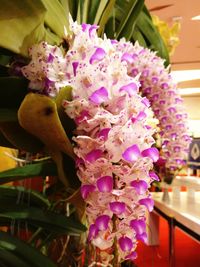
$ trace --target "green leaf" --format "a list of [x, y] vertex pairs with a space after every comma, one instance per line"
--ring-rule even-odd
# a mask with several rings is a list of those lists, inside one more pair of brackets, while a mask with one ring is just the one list
[[[78, 9], [78, 4], [79, 0], [65, 0], [68, 2], [69, 10], [70, 13], [74, 21], [76, 20]], [[63, 0], [59, 0], [61, 1]]]
[[55, 100], [59, 117], [63, 127], [64, 128], [67, 135], [70, 139], [70, 141], [73, 135], [73, 130], [74, 130], [76, 125], [75, 124], [74, 120], [73, 120], [70, 118], [69, 118], [64, 109], [63, 104], [63, 100], [66, 100], [71, 101], [72, 99], [72, 87], [68, 86], [67, 86], [60, 89], [58, 95], [57, 95]]
[[[4, 66], [8, 65], [10, 63], [11, 57], [6, 55], [0, 55], [0, 64]], [[1, 74], [0, 76], [6, 76], [8, 75], [3, 75]]]
[[82, 13], [82, 22], [86, 23], [87, 21], [88, 15], [90, 12], [90, 0], [85, 0], [84, 3]]
[[105, 32], [107, 37], [111, 39], [115, 38], [115, 27], [117, 23], [115, 16], [111, 16], [108, 20], [105, 26], [104, 31]]
[[69, 0], [59, 0], [62, 6], [65, 13], [66, 18], [68, 18], [69, 14]]
[[15, 55], [13, 52], [4, 48], [0, 47], [0, 55], [3, 55], [11, 57]]
[[90, 12], [88, 14], [88, 19], [87, 23], [92, 24], [94, 24], [94, 22], [97, 12], [98, 8], [100, 4], [101, 0], [92, 0], [94, 1], [90, 1], [90, 7], [89, 5], [90, 9]]
[[18, 108], [27, 93], [28, 82], [29, 81], [22, 77], [9, 76], [11, 77], [0, 77], [0, 107], [3, 108]]
[[42, 267], [46, 266], [51, 267], [56, 267], [56, 265], [50, 261], [50, 260], [35, 249], [29, 245], [22, 241], [14, 237], [7, 233], [3, 232], [0, 231], [0, 248], [5, 250], [8, 251], [22, 260], [26, 262], [32, 267]]
[[94, 24], [99, 24], [99, 22], [104, 10], [105, 9], [107, 4], [108, 4], [109, 0], [101, 0], [98, 7], [95, 18], [94, 19]]
[[[58, 37], [55, 37], [55, 40], [52, 40], [53, 36], [50, 39], [48, 33], [45, 28], [45, 23], [61, 34], [61, 26], [57, 29], [58, 25], [57, 24], [61, 22], [59, 16], [55, 16], [55, 12], [60, 11], [61, 10], [57, 8], [56, 1], [52, 7], [52, 3], [47, 3], [46, 4], [47, 0], [30, 0], [23, 1], [19, 0], [0, 0], [1, 7], [0, 12], [0, 28], [3, 29], [0, 33], [0, 47], [13, 51], [15, 53], [28, 57], [28, 48], [32, 46], [33, 44], [41, 42], [42, 40], [46, 40], [53, 44], [58, 43]], [[45, 4], [50, 10], [49, 12], [46, 8]], [[62, 13], [61, 13], [60, 17], [63, 18]], [[50, 17], [53, 20], [50, 23]], [[51, 10], [55, 7], [55, 11]], [[58, 23], [54, 22], [58, 19]], [[59, 39], [59, 43], [63, 40]]]
[[146, 47], [147, 47], [146, 41], [145, 40], [142, 34], [139, 30], [137, 26], [137, 24], [134, 29], [134, 31], [132, 35], [131, 41], [134, 43], [136, 41], [138, 41], [141, 46]]
[[78, 8], [77, 13], [76, 20], [80, 25], [82, 22], [82, 16], [83, 4], [83, 0], [79, 0], [78, 3]]
[[23, 204], [21, 203], [27, 204], [27, 202], [30, 206], [34, 206], [48, 208], [50, 207], [50, 203], [48, 199], [43, 195], [37, 191], [23, 188], [25, 187], [15, 186], [0, 186], [0, 206], [5, 204], [14, 204], [12, 203]]
[[2, 56], [0, 55], [0, 77], [4, 77], [9, 75], [8, 74], [9, 68], [5, 66], [6, 64], [5, 65], [1, 63], [3, 63], [1, 60], [2, 60]]
[[[0, 124], [0, 128], [1, 134], [3, 134], [6, 139], [15, 147], [22, 150], [29, 152], [34, 152], [32, 153], [40, 152], [43, 150], [44, 146], [44, 144], [36, 137], [29, 133], [19, 125], [18, 121], [14, 121], [10, 120], [10, 121], [1, 122]], [[9, 119], [13, 119], [8, 117], [7, 117]]]
[[116, 0], [113, 0], [109, 1], [109, 2], [107, 6], [102, 14], [101, 18], [99, 22], [98, 36], [99, 35], [101, 35], [104, 30], [104, 28], [107, 22], [110, 17], [111, 12], [113, 11], [114, 5]]
[[116, 38], [119, 39], [123, 37], [125, 37], [127, 41], [128, 40], [130, 39], [133, 33], [134, 29], [134, 27], [142, 9], [144, 4], [144, 0], [130, 0], [128, 4], [125, 11], [120, 23], [119, 27], [117, 29], [116, 34]]
[[74, 219], [72, 215], [68, 217], [65, 216], [51, 211], [46, 211], [40, 208], [33, 207], [29, 206], [29, 207], [21, 205], [10, 205], [6, 204], [8, 205], [0, 206], [0, 218], [3, 218], [11, 220], [18, 221], [19, 219], [20, 222], [25, 221], [29, 224], [34, 226], [41, 227], [45, 230], [55, 233], [59, 234], [80, 235], [81, 233], [86, 231], [86, 227], [79, 222]]
[[43, 24], [46, 11], [46, 8], [40, 0], [35, 0], [34, 3], [30, 0], [25, 1], [17, 0], [1, 0], [0, 19], [0, 28], [5, 30], [0, 31], [0, 46], [1, 46], [18, 54], [18, 53], [27, 56], [28, 54], [28, 48], [33, 44], [45, 39], [45, 29]]
[[5, 266], [14, 267], [30, 267], [28, 262], [25, 261], [17, 256], [12, 252], [1, 247], [0, 248], [0, 258], [1, 262], [5, 263], [7, 265]]
[[65, 34], [64, 33], [64, 26], [66, 29], [68, 33], [69, 31], [69, 23], [68, 12], [67, 15], [63, 7], [59, 1], [57, 0], [41, 0], [44, 5], [45, 6], [47, 11], [45, 15], [45, 24], [56, 34], [60, 37], [63, 38]]
[[24, 99], [18, 111], [18, 116], [19, 122], [22, 127], [42, 141], [47, 147], [49, 149], [56, 151], [62, 151], [67, 154], [74, 158], [74, 154], [72, 145], [66, 134], [64, 129], [59, 118], [56, 103], [50, 98], [44, 95], [35, 94], [33, 93], [28, 93]]
[[143, 12], [142, 11], [137, 21], [137, 26], [145, 38], [149, 42], [151, 50], [152, 49], [158, 52], [158, 56], [166, 60], [165, 63], [166, 67], [169, 63], [169, 54], [163, 40], [160, 35], [158, 31], [154, 25], [151, 19], [146, 13], [147, 11]]
[[14, 181], [23, 180], [23, 179], [40, 176], [56, 176], [57, 174], [57, 170], [56, 166], [54, 162], [49, 162], [43, 161], [45, 162], [36, 163], [32, 164], [28, 164], [22, 167], [19, 167], [8, 170], [1, 172], [0, 173], [0, 184], [9, 183], [7, 182]]

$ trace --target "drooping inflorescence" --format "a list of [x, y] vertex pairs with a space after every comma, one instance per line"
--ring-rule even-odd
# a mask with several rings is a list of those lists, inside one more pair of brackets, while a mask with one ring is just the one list
[[[146, 242], [147, 237], [146, 230], [146, 210], [153, 211], [153, 201], [148, 190], [152, 181], [159, 179], [153, 171], [153, 163], [157, 161], [159, 157], [158, 150], [153, 146], [155, 142], [153, 136], [155, 130], [149, 124], [150, 104], [160, 122], [161, 132], [163, 139], [163, 156], [166, 160], [166, 167], [175, 168], [183, 163], [189, 138], [185, 124], [185, 115], [175, 88], [168, 73], [164, 68], [163, 61], [147, 49], [144, 49], [137, 44], [133, 45], [123, 40], [119, 42], [112, 40], [98, 38], [96, 32], [97, 26], [93, 25], [72, 23], [73, 36], [70, 40], [69, 50], [64, 52], [56, 46], [51, 46], [44, 42], [30, 48], [31, 62], [22, 69], [23, 73], [30, 81], [30, 88], [54, 97], [62, 86], [71, 85], [73, 89], [72, 94], [72, 101], [64, 101], [63, 106], [68, 116], [76, 122], [76, 128], [73, 139], [75, 145], [74, 150], [77, 157], [76, 162], [78, 177], [82, 183], [81, 190], [82, 197], [87, 203], [86, 212], [89, 226], [88, 239], [95, 246], [103, 251], [114, 248], [118, 250], [118, 260], [133, 259], [137, 256], [135, 251], [138, 239]], [[140, 89], [146, 97], [139, 94]], [[107, 260], [111, 261], [108, 254]], [[183, 138], [179, 139], [181, 133]]]

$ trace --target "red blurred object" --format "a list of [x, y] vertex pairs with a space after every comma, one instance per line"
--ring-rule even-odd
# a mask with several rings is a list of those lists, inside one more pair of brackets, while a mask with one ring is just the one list
[[[160, 217], [160, 227], [159, 231], [160, 241], [160, 246], [148, 246], [140, 242], [137, 249], [138, 257], [135, 262], [138, 267], [169, 267], [169, 263], [168, 256], [169, 255], [168, 248], [168, 225], [166, 220]], [[199, 252], [200, 248], [200, 244], [188, 236], [176, 227], [175, 234], [176, 238], [175, 243], [175, 267], [195, 267], [200, 266], [200, 254]]]

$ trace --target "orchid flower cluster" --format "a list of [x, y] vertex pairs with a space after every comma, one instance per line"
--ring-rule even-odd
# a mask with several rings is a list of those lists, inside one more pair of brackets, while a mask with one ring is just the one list
[[[135, 46], [123, 40], [119, 42], [112, 40], [98, 38], [96, 31], [97, 26], [93, 25], [72, 23], [71, 28], [73, 35], [69, 42], [70, 48], [65, 54], [59, 47], [51, 46], [44, 42], [33, 46], [30, 50], [31, 62], [22, 69], [24, 76], [30, 80], [29, 88], [53, 97], [58, 93], [60, 88], [69, 85], [73, 88], [73, 101], [64, 100], [63, 106], [68, 116], [76, 122], [76, 128], [73, 139], [75, 145], [74, 150], [76, 156], [77, 174], [82, 183], [81, 190], [82, 198], [87, 202], [86, 213], [89, 227], [88, 234], [88, 240], [107, 255], [104, 259], [107, 265], [113, 258], [106, 252], [111, 250], [119, 262], [125, 259], [135, 259], [137, 255], [135, 251], [138, 240], [147, 241], [146, 225], [146, 211], [153, 211], [153, 201], [148, 190], [152, 181], [160, 179], [153, 171], [153, 163], [157, 161], [159, 157], [158, 150], [153, 146], [155, 142], [153, 136], [155, 130], [149, 124], [150, 102], [163, 127], [164, 146], [166, 150], [165, 157], [172, 157], [167, 161], [167, 166], [176, 166], [183, 158], [182, 149], [184, 150], [188, 137], [185, 133], [185, 116], [180, 104], [180, 100], [167, 72], [164, 70], [163, 63], [155, 54], [137, 44]], [[150, 100], [138, 94], [140, 86]], [[184, 139], [178, 139], [184, 135]], [[179, 125], [174, 125], [177, 121]]]
[[162, 142], [162, 151], [161, 160], [165, 162], [165, 168], [174, 171], [182, 167], [185, 163], [187, 157], [189, 145], [191, 141], [191, 139], [188, 134], [187, 115], [183, 103], [183, 101], [179, 94], [176, 83], [174, 83], [168, 69], [164, 68], [164, 60], [157, 56], [155, 52], [153, 52], [146, 48], [144, 48], [137, 43], [133, 46], [130, 42], [128, 43], [123, 40], [115, 44], [116, 48], [124, 53], [124, 60], [126, 60], [128, 67], [128, 72], [130, 76], [135, 77], [140, 73], [139, 80], [141, 86], [140, 88], [142, 95], [147, 97], [150, 102], [152, 110], [153, 110], [156, 117], [159, 120], [160, 134]]
[[68, 53], [68, 60], [77, 66], [75, 75], [73, 75], [70, 83], [73, 88], [73, 102], [64, 101], [64, 106], [68, 115], [75, 120], [77, 126], [74, 140], [77, 145], [74, 150], [77, 156], [78, 175], [82, 183], [81, 193], [87, 204], [86, 210], [89, 226], [88, 238], [94, 245], [102, 250], [111, 249], [116, 239], [119, 260], [126, 259], [133, 259], [137, 256], [135, 250], [138, 239], [146, 241], [145, 211], [153, 209], [153, 201], [148, 191], [151, 181], [158, 178], [152, 171], [154, 161], [158, 160], [158, 152], [156, 148], [150, 148], [154, 142], [152, 136], [155, 130], [150, 128], [147, 121], [149, 101], [138, 94], [139, 88], [138, 79], [129, 76], [127, 72], [127, 64], [123, 59], [123, 53], [114, 48], [111, 40], [98, 38], [91, 25], [84, 25], [76, 29], [74, 41]]

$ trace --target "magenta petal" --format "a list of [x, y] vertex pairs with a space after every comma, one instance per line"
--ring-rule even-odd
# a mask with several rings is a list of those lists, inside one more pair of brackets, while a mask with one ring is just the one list
[[124, 91], [128, 93], [130, 97], [131, 96], [135, 95], [138, 91], [138, 86], [137, 84], [132, 82], [132, 83], [126, 85], [121, 87], [119, 91], [120, 92]]
[[79, 116], [75, 118], [75, 121], [77, 125], [84, 121], [85, 120], [89, 119], [90, 116], [88, 111], [87, 110], [83, 110], [79, 115]]
[[116, 201], [115, 202], [111, 202], [110, 204], [110, 208], [113, 213], [118, 215], [122, 214], [125, 210], [126, 207], [124, 202], [120, 202]]
[[111, 192], [113, 188], [113, 178], [110, 176], [104, 176], [100, 178], [97, 181], [97, 186], [99, 191], [102, 192]]
[[49, 52], [48, 60], [47, 58], [47, 63], [52, 63], [54, 59], [54, 55], [50, 53]]
[[91, 25], [91, 27], [89, 29], [89, 36], [91, 37], [94, 31], [99, 28], [97, 25]]
[[138, 146], [137, 145], [133, 145], [133, 146], [127, 148], [122, 155], [123, 158], [127, 161], [132, 162], [136, 161], [141, 154]]
[[166, 83], [162, 83], [161, 86], [162, 89], [168, 89], [169, 87], [170, 86]]
[[145, 106], [150, 107], [150, 103], [148, 99], [145, 97], [143, 97], [142, 102]]
[[147, 243], [147, 239], [148, 241], [147, 237], [147, 233], [145, 232], [141, 233], [143, 234], [137, 234], [136, 237], [137, 240], [141, 240], [142, 242]]
[[152, 159], [154, 163], [155, 162], [158, 160], [159, 156], [159, 152], [157, 148], [153, 147], [151, 148], [150, 148], [143, 150], [141, 154], [142, 154], [143, 157], [148, 157]]
[[83, 23], [82, 26], [82, 31], [84, 32], [88, 30], [91, 26], [90, 24]]
[[89, 230], [88, 236], [88, 240], [91, 241], [94, 237], [95, 239], [98, 234], [98, 230], [99, 231], [95, 224], [91, 224]]
[[81, 195], [83, 199], [86, 199], [90, 193], [94, 191], [95, 190], [95, 186], [93, 185], [87, 184], [89, 185], [82, 185], [81, 188]]
[[100, 88], [92, 93], [93, 94], [89, 97], [90, 101], [91, 101], [96, 104], [100, 104], [108, 100], [108, 92], [106, 88], [104, 87], [102, 87]]
[[148, 125], [145, 125], [145, 128], [148, 130], [150, 130], [152, 127]]
[[137, 235], [138, 234], [143, 234], [141, 233], [146, 232], [146, 225], [144, 220], [140, 219], [137, 220], [136, 218], [135, 220], [131, 220], [130, 223], [130, 227], [134, 229]]
[[101, 48], [97, 48], [93, 55], [91, 57], [89, 62], [91, 63], [89, 64], [93, 64], [94, 61], [100, 61], [104, 58], [106, 54], [105, 50]]
[[134, 124], [137, 120], [135, 117], [132, 117], [131, 120]]
[[125, 257], [125, 259], [130, 260], [135, 260], [137, 257], [137, 253], [134, 251], [130, 253], [130, 254]]
[[118, 41], [114, 39], [111, 39], [111, 44], [118, 44]]
[[106, 141], [108, 138], [109, 130], [110, 132], [111, 128], [105, 128], [101, 130], [100, 130], [98, 134], [98, 137], [102, 138], [104, 138], [102, 139]]
[[122, 56], [121, 61], [126, 61], [126, 62], [131, 64], [135, 61], [134, 60], [132, 55], [128, 53], [124, 53]]
[[103, 153], [102, 151], [98, 149], [94, 149], [85, 156], [85, 160], [91, 163], [94, 163], [95, 161], [101, 157], [102, 157]]
[[139, 202], [139, 204], [146, 206], [146, 207], [150, 213], [152, 211], [154, 206], [154, 202], [153, 199], [149, 198], [143, 198], [145, 199], [140, 199]]
[[143, 194], [147, 191], [148, 185], [145, 181], [141, 180], [139, 181], [135, 180], [131, 182], [131, 186], [135, 188], [136, 192], [139, 194]]
[[139, 114], [137, 116], [137, 120], [140, 121], [146, 118], [147, 116], [148, 115], [144, 112], [143, 111], [139, 112]]
[[151, 171], [149, 173], [150, 178], [154, 179], [152, 180], [160, 181], [160, 179], [156, 174], [155, 172]]
[[108, 225], [110, 221], [110, 217], [107, 215], [102, 215], [96, 218], [98, 219], [95, 220], [95, 224], [98, 230], [105, 231], [108, 227]]
[[79, 63], [80, 62], [74, 62], [72, 63], [74, 76], [76, 76], [76, 71], [78, 67]]
[[131, 251], [133, 247], [133, 243], [131, 239], [125, 236], [123, 237], [122, 237], [118, 240], [119, 244], [120, 247], [122, 251], [127, 252]]

